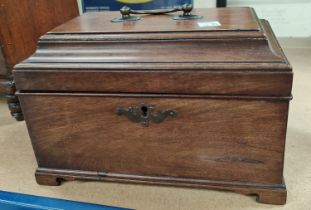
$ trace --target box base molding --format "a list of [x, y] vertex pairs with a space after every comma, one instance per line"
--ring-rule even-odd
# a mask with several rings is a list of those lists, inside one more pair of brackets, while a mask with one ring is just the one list
[[55, 186], [59, 186], [65, 181], [85, 180], [102, 181], [119, 182], [124, 183], [147, 184], [154, 184], [168, 186], [185, 187], [202, 188], [231, 191], [247, 195], [252, 195], [257, 196], [257, 201], [261, 203], [282, 205], [286, 203], [287, 193], [285, 182], [282, 184], [262, 184], [233, 181], [226, 181], [204, 180], [185, 178], [163, 177], [158, 177], [134, 175], [120, 174], [96, 172], [87, 171], [65, 170], [38, 168], [36, 171], [35, 175], [37, 183], [41, 185]]

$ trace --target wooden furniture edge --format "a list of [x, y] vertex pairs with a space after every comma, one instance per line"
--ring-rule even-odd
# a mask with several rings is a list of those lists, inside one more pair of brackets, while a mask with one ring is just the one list
[[66, 181], [85, 180], [102, 181], [137, 184], [154, 184], [166, 186], [183, 187], [190, 187], [210, 189], [223, 190], [230, 191], [246, 195], [253, 195], [257, 196], [257, 201], [261, 203], [282, 205], [286, 203], [287, 193], [285, 182], [277, 185], [273, 184], [267, 184], [246, 183], [234, 181], [199, 180], [187, 178], [154, 177], [150, 176], [143, 176], [122, 174], [106, 173], [86, 171], [64, 170], [42, 168], [38, 168], [35, 173], [37, 183], [41, 185], [58, 186], [62, 184], [62, 182]]
[[161, 94], [139, 93], [107, 93], [85, 92], [38, 92], [18, 91], [15, 93], [19, 96], [45, 96], [74, 97], [120, 97], [143, 98], [178, 98], [182, 99], [186, 98], [201, 99], [227, 99], [238, 100], [236, 99], [243, 100], [263, 100], [284, 101], [289, 101], [293, 99], [292, 95], [286, 96], [259, 96], [237, 95], [227, 95], [195, 94]]

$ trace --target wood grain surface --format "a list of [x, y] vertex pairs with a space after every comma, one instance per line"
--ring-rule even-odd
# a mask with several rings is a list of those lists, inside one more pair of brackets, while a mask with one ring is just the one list
[[[183, 21], [176, 21], [171, 19], [172, 16], [180, 15], [179, 13], [168, 15], [157, 15], [156, 17], [151, 15], [144, 15], [140, 21], [135, 22], [113, 23], [110, 21], [113, 19], [121, 16], [119, 12], [113, 12], [105, 13], [101, 12], [93, 13], [88, 13], [80, 17], [74, 19], [54, 29], [49, 33], [84, 33], [88, 34], [93, 33], [136, 33], [145, 32], [149, 33], [156, 32], [178, 32], [189, 31], [193, 32], [198, 31], [247, 31], [259, 31], [259, 25], [253, 9], [244, 7], [246, 8], [230, 8], [214, 9], [216, 8], [208, 9], [196, 9], [192, 11], [192, 14], [201, 15], [205, 17], [202, 19]], [[199, 27], [198, 22], [207, 22], [210, 21], [219, 21], [222, 26], [216, 27]]]
[[1, 78], [0, 76], [0, 94], [14, 94], [16, 89], [15, 90], [15, 86], [14, 83], [10, 80], [8, 79], [10, 78], [5, 77]]
[[15, 88], [12, 75], [13, 66], [30, 56], [36, 49], [39, 37], [48, 31], [61, 24], [79, 15], [77, 0], [65, 0], [67, 1], [51, 0], [0, 0], [0, 82], [0, 96], [7, 98], [11, 115], [19, 121], [23, 120], [23, 116], [20, 110], [19, 100], [14, 96]]
[[273, 185], [253, 184], [245, 182], [233, 181], [226, 181], [204, 180], [182, 178], [162, 177], [131, 175], [108, 173], [102, 173], [89, 171], [65, 170], [41, 168], [38, 168], [35, 174], [37, 183], [43, 185], [54, 186], [58, 186], [64, 181], [86, 180], [93, 181], [102, 181], [126, 183], [139, 184], [153, 184], [165, 186], [184, 187], [192, 187], [208, 189], [227, 190], [247, 195], [257, 196], [256, 200], [259, 202], [269, 204], [276, 204], [281, 205], [286, 203], [287, 191], [284, 183], [279, 185]]
[[[217, 94], [242, 95], [265, 96], [291, 96], [292, 73], [277, 74], [273, 72], [266, 72], [220, 71], [216, 72], [206, 71], [152, 71], [148, 70], [144, 71], [104, 71], [100, 70], [94, 71], [63, 70], [61, 78], [58, 71], [49, 71], [43, 70], [41, 71], [19, 71], [15, 73], [16, 77], [17, 88], [20, 90], [33, 91], [31, 90], [42, 91], [64, 91], [79, 92], [87, 91], [91, 92], [122, 93], [159, 93], [182, 94]], [[32, 82], [28, 81], [30, 77]]]
[[19, 90], [56, 91], [83, 92], [87, 91], [91, 92], [124, 93], [159, 93], [182, 94], [216, 94], [270, 96], [290, 96], [292, 85], [292, 71], [290, 65], [276, 40], [270, 27], [266, 21], [260, 21], [261, 28], [266, 35], [265, 39], [250, 38], [232, 39], [226, 39], [219, 37], [215, 39], [204, 38], [182, 39], [171, 38], [166, 40], [160, 38], [148, 40], [111, 40], [104, 36], [95, 36], [78, 35], [74, 37], [61, 35], [46, 36], [41, 39], [38, 50], [32, 57], [15, 67], [14, 73], [17, 86]]
[[[292, 97], [291, 92], [293, 75], [291, 66], [276, 39], [267, 21], [259, 20], [251, 8], [225, 8], [219, 9], [196, 10], [192, 13], [204, 15], [204, 20], [173, 21], [169, 15], [143, 16], [140, 22], [111, 23], [111, 19], [118, 16], [118, 12], [86, 14], [62, 25], [41, 37], [36, 53], [15, 67], [14, 74], [20, 100], [38, 163], [36, 177], [38, 184], [57, 185], [63, 181], [78, 180], [100, 180], [233, 190], [245, 194], [257, 194], [260, 202], [283, 205], [286, 201], [286, 189], [283, 177], [284, 153], [289, 101]], [[131, 107], [143, 104], [154, 106], [157, 111], [174, 110], [175, 116], [168, 116], [160, 123], [156, 120], [150, 121], [149, 127], [133, 121], [145, 111], [138, 111], [134, 117], [128, 113]], [[221, 27], [199, 28], [198, 21], [220, 21]]]
[[[2, 46], [0, 45], [0, 77], [6, 77], [4, 76], [8, 75], [9, 71], [7, 67], [6, 61], [5, 61], [2, 50]], [[1, 44], [1, 41], [0, 43]]]
[[48, 31], [61, 24], [79, 15], [76, 0], [68, 0], [64, 1], [52, 0], [47, 1], [45, 0], [32, 0], [31, 2], [27, 0], [0, 0], [0, 23], [1, 27], [0, 32], [0, 38], [2, 46], [3, 55], [8, 66], [11, 70], [14, 65], [30, 56], [35, 51], [39, 37]]
[[[126, 174], [191, 178], [218, 180], [235, 180], [258, 183], [282, 184], [283, 179], [283, 159], [288, 107], [288, 101], [241, 100], [180, 98], [150, 98], [113, 97], [66, 94], [54, 95], [22, 94], [19, 95], [38, 162], [39, 167], [48, 168], [82, 170]], [[142, 103], [154, 105], [158, 110], [175, 109], [178, 115], [174, 118], [168, 118], [160, 124], [151, 124], [148, 128], [130, 121], [124, 116], [118, 116], [114, 112], [117, 107], [128, 107]]]

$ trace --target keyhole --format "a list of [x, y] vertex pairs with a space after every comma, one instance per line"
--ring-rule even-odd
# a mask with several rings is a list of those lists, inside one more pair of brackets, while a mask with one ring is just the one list
[[148, 107], [146, 106], [141, 106], [142, 115], [145, 117], [147, 116], [148, 112]]

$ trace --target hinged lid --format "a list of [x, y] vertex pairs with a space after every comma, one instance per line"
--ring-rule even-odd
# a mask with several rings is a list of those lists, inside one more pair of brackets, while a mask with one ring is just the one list
[[28, 59], [15, 67], [14, 74], [18, 90], [29, 91], [112, 92], [190, 94], [220, 94], [278, 96], [289, 96], [291, 91], [292, 75], [291, 68], [267, 23], [259, 20], [251, 8], [224, 8], [222, 9], [198, 9], [191, 13], [203, 16], [203, 19], [185, 20], [174, 20], [168, 15], [144, 15], [141, 20], [135, 22], [129, 21], [118, 23], [110, 22], [121, 14], [116, 12], [88, 13], [72, 20], [56, 28], [47, 34], [41, 37], [36, 53]]

